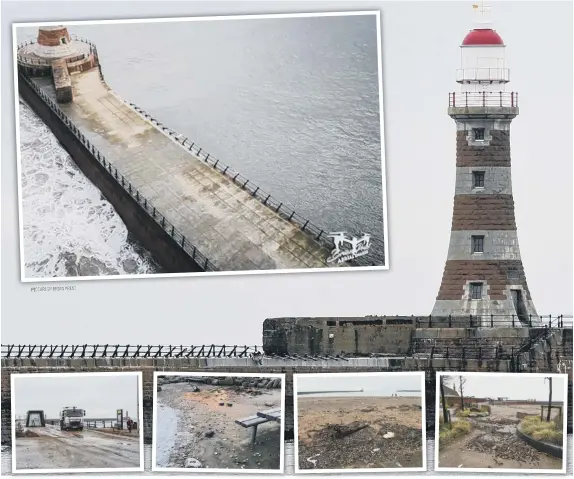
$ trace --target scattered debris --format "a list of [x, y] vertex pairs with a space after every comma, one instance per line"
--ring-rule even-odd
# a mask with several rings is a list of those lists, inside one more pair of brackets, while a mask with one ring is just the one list
[[205, 437], [210, 438], [212, 438], [215, 434], [215, 432], [211, 430], [205, 433]]
[[228, 407], [232, 407], [233, 405], [233, 404], [228, 402], [227, 405]]
[[194, 458], [186, 458], [185, 463], [185, 468], [201, 468], [202, 466], [201, 462], [198, 460]]
[[312, 459], [321, 455], [319, 454], [315, 454], [315, 455], [308, 458], [307, 457], [307, 461], [313, 464], [314, 467], [315, 465], [316, 467], [317, 459]]
[[383, 438], [388, 439], [392, 438], [396, 435], [392, 432], [388, 432], [384, 434], [383, 433]]
[[371, 451], [374, 453], [380, 451], [380, 448], [376, 448]]

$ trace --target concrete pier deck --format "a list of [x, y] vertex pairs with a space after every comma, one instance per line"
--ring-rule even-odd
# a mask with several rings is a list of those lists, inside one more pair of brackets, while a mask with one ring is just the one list
[[[325, 262], [330, 251], [311, 236], [242, 189], [229, 178], [207, 165], [165, 133], [130, 107], [101, 80], [96, 68], [72, 76], [74, 103], [58, 105], [76, 126], [137, 189], [205, 256], [221, 271], [324, 268], [333, 264]], [[35, 82], [52, 98], [56, 96], [51, 78], [34, 78]]]

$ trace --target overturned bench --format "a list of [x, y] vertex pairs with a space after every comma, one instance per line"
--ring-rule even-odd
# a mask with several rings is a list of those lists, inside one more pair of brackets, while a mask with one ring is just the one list
[[259, 412], [256, 415], [234, 421], [239, 425], [245, 428], [250, 428], [250, 443], [253, 444], [255, 443], [258, 425], [268, 422], [272, 421], [280, 423], [281, 421], [281, 411], [279, 407], [275, 409], [271, 409]]

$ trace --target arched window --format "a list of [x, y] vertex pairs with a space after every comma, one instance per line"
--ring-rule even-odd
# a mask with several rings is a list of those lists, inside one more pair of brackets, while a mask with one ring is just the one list
[[68, 42], [67, 43], [67, 38], [65, 37], [61, 37], [60, 40], [61, 44], [67, 44]]

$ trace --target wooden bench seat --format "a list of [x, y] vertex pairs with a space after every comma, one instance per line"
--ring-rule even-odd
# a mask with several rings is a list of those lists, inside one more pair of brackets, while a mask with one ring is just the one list
[[253, 444], [255, 443], [256, 434], [258, 425], [271, 421], [269, 420], [271, 419], [260, 417], [256, 415], [252, 416], [246, 418], [235, 420], [235, 423], [245, 428], [251, 428], [250, 433], [250, 443]]

